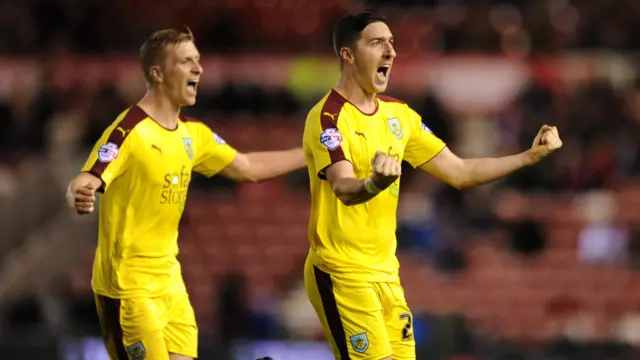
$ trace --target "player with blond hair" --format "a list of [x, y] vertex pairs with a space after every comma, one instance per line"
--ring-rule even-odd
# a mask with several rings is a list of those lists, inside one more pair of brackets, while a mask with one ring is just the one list
[[381, 94], [386, 89], [396, 55], [393, 36], [383, 17], [371, 11], [347, 15], [337, 23], [333, 33], [334, 49], [342, 68], [340, 82], [309, 112], [306, 122], [303, 141], [311, 183], [311, 214], [309, 228], [310, 250], [306, 261], [304, 274], [307, 293], [320, 319], [336, 359], [405, 360], [416, 359], [412, 326], [412, 314], [406, 302], [398, 273], [399, 264], [396, 255], [396, 216], [402, 160], [460, 189], [476, 186], [501, 178], [523, 167], [532, 165], [562, 146], [556, 127], [542, 126], [530, 149], [519, 154], [500, 158], [462, 159], [456, 156], [424, 123], [419, 115], [404, 102]]
[[141, 65], [147, 84], [147, 92], [140, 101], [120, 114], [99, 139], [79, 175], [68, 185], [67, 198], [69, 207], [84, 215], [94, 210], [95, 191], [103, 193], [100, 203], [98, 244], [93, 265], [92, 284], [105, 344], [112, 360], [181, 360], [197, 358], [198, 331], [195, 318], [176, 257], [178, 253], [178, 226], [185, 204], [192, 171], [211, 177], [218, 174], [238, 182], [258, 182], [282, 175], [305, 166], [302, 148], [273, 152], [239, 153], [206, 125], [181, 115], [181, 107], [195, 105], [198, 86], [203, 70], [192, 33], [169, 29], [157, 31], [146, 40], [140, 50]]

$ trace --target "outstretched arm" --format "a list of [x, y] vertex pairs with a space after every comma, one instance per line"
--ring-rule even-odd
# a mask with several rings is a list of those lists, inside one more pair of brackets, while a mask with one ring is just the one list
[[562, 146], [562, 142], [559, 138], [557, 128], [545, 125], [541, 128], [530, 149], [519, 154], [497, 158], [461, 159], [446, 148], [428, 162], [420, 166], [420, 168], [456, 188], [463, 189], [485, 184], [508, 175], [524, 167], [536, 164], [537, 162]]
[[237, 182], [249, 182], [254, 183], [268, 180], [291, 172], [306, 166], [305, 156], [302, 148], [289, 149], [291, 150], [245, 153], [237, 153], [233, 161], [219, 173], [225, 177]]
[[488, 183], [508, 175], [517, 170], [536, 163], [533, 157], [528, 150], [519, 154], [497, 158], [461, 159], [453, 153], [447, 148], [446, 148], [428, 162], [420, 166], [421, 169], [433, 175], [443, 181], [458, 189], [464, 189]]

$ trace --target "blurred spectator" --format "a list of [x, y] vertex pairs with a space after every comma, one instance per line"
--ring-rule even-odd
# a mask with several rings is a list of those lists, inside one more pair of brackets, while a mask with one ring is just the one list
[[88, 293], [87, 296], [75, 297], [69, 304], [68, 314], [74, 326], [73, 332], [79, 334], [91, 334], [94, 336], [101, 336], [99, 319], [95, 309], [95, 297]]
[[542, 230], [541, 224], [535, 219], [531, 201], [525, 194], [513, 189], [505, 189], [500, 195], [497, 201], [494, 211], [501, 224], [501, 229], [506, 232], [510, 248], [520, 254], [525, 255], [532, 255], [541, 252], [546, 246], [546, 240]]
[[464, 202], [464, 218], [466, 222], [465, 224], [469, 231], [484, 234], [491, 232], [498, 224], [490, 206], [495, 199], [495, 194], [490, 187], [481, 187], [474, 189], [468, 190], [465, 195]]
[[640, 345], [640, 309], [635, 309], [620, 316], [614, 324], [612, 329], [613, 335], [616, 340], [636, 346]]
[[278, 306], [277, 299], [273, 293], [274, 289], [268, 286], [260, 286], [251, 293], [249, 305], [251, 317], [250, 320], [251, 338], [260, 340], [277, 338], [281, 337], [282, 333], [281, 325], [278, 321]]
[[611, 193], [599, 191], [585, 194], [580, 197], [576, 205], [580, 211], [585, 223], [579, 236], [579, 257], [583, 262], [591, 264], [600, 264], [604, 263], [617, 264], [625, 263], [627, 258], [628, 240], [627, 228], [616, 221], [618, 211], [617, 206], [616, 199]]
[[95, 143], [101, 136], [105, 128], [109, 126], [120, 113], [130, 105], [125, 103], [117, 91], [115, 84], [108, 84], [100, 89], [95, 95], [88, 99], [86, 118], [86, 130], [85, 130], [82, 144], [85, 149], [91, 149]]
[[552, 298], [547, 302], [545, 311], [550, 320], [549, 326], [553, 327], [553, 332], [562, 336], [567, 339], [574, 341], [588, 341], [595, 331], [593, 318], [589, 312], [583, 307], [577, 299], [571, 296], [557, 296]]
[[222, 278], [219, 293], [218, 307], [217, 311], [219, 322], [216, 327], [219, 331], [221, 342], [225, 345], [229, 345], [233, 340], [240, 339], [245, 339], [249, 337], [251, 329], [246, 325], [250, 323], [250, 312], [247, 300], [246, 285], [246, 280], [241, 274], [228, 274]]
[[466, 268], [467, 264], [467, 260], [464, 248], [464, 234], [460, 234], [453, 228], [453, 224], [450, 223], [445, 226], [441, 225], [439, 228], [437, 246], [433, 254], [432, 261], [434, 268], [444, 273], [449, 274], [460, 272]]
[[296, 284], [281, 300], [279, 306], [279, 320], [283, 325], [292, 339], [312, 339], [317, 338], [323, 334], [322, 326], [311, 303], [309, 302], [303, 282], [301, 281]]
[[399, 201], [398, 208], [397, 233], [398, 241], [398, 247], [400, 251], [417, 251], [418, 254], [422, 253], [427, 254], [432, 253], [437, 247], [437, 215], [434, 206], [434, 202], [426, 192], [422, 191], [412, 191], [409, 189], [403, 189], [403, 193]]
[[640, 270], [640, 224], [636, 223], [632, 223], [629, 227], [629, 244], [628, 249], [629, 265], [636, 271]]
[[41, 330], [44, 325], [43, 315], [37, 298], [34, 294], [30, 296], [26, 296], [12, 303], [5, 311], [6, 323], [9, 327], [9, 331], [20, 332], [29, 332], [37, 330]]
[[0, 165], [0, 218], [4, 217], [3, 211], [4, 211], [5, 205], [9, 204], [3, 202], [11, 196], [14, 192], [16, 187], [15, 177], [14, 179], [13, 173], [10, 168]]

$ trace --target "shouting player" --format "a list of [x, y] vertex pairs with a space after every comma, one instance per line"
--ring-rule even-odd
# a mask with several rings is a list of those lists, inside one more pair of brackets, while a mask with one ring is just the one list
[[311, 212], [309, 228], [310, 249], [305, 266], [305, 284], [308, 295], [322, 323], [336, 359], [402, 360], [415, 358], [415, 344], [412, 331], [412, 315], [407, 305], [398, 274], [399, 265], [396, 256], [396, 215], [402, 159], [459, 189], [485, 184], [526, 166], [532, 165], [562, 146], [556, 127], [543, 126], [529, 150], [519, 154], [500, 158], [462, 159], [453, 154], [422, 122], [420, 116], [405, 103], [390, 97], [377, 95], [386, 89], [395, 57], [394, 38], [383, 17], [369, 12], [347, 15], [337, 23], [333, 35], [334, 49], [340, 61], [342, 71], [340, 81], [309, 113], [306, 121], [303, 144], [311, 181]]
[[92, 213], [96, 191], [105, 193], [100, 201], [98, 246], [93, 267], [92, 284], [106, 347], [111, 359], [183, 360], [197, 358], [197, 328], [193, 310], [186, 291], [177, 259], [178, 224], [184, 208], [192, 171], [209, 176], [220, 174], [238, 182], [255, 182], [269, 179], [305, 166], [304, 154], [301, 148], [277, 152], [239, 153], [204, 124], [181, 116], [180, 108], [195, 104], [198, 84], [203, 71], [192, 34], [171, 30], [162, 30], [153, 34], [141, 47], [141, 62], [148, 89], [146, 95], [135, 105], [125, 110], [99, 139], [81, 172], [69, 185], [67, 199], [70, 206], [80, 213]]

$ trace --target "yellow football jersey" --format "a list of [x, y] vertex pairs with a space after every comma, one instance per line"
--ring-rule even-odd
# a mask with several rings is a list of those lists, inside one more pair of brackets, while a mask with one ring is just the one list
[[405, 160], [414, 167], [418, 167], [431, 159], [446, 147], [423, 123], [420, 116], [405, 103], [386, 96], [377, 96], [376, 109], [372, 114], [365, 114], [333, 89], [309, 112], [305, 126], [303, 144], [310, 176], [311, 198], [311, 212], [309, 228], [310, 250], [309, 257], [311, 262], [324, 272], [349, 278], [371, 281], [397, 281], [399, 264], [396, 257], [396, 214], [399, 192], [399, 180], [369, 201], [355, 206], [346, 206], [334, 194], [325, 176], [325, 169], [332, 164], [345, 160], [352, 163], [356, 177], [363, 179], [372, 175], [371, 159], [377, 151], [382, 151], [400, 161]]
[[93, 267], [92, 286], [96, 294], [116, 298], [129, 298], [161, 295], [176, 281], [182, 281], [180, 266], [176, 258], [178, 251], [178, 225], [184, 209], [192, 170], [207, 176], [214, 176], [232, 162], [237, 152], [203, 123], [181, 118], [175, 130], [165, 129], [152, 119], [138, 105], [125, 110], [105, 131], [95, 146], [82, 170], [102, 178], [103, 184], [99, 210], [99, 229], [98, 244]]

